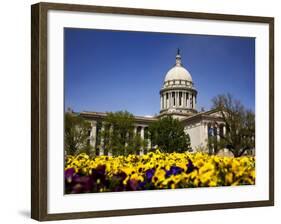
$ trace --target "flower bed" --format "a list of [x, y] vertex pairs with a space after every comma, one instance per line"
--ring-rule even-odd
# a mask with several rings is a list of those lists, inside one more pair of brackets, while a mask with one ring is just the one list
[[155, 153], [151, 152], [145, 155], [134, 155], [113, 157], [109, 156], [99, 156], [92, 158], [85, 154], [80, 154], [76, 156], [67, 156], [65, 162], [65, 193], [111, 192], [118, 191], [131, 191], [138, 190], [161, 189], [189, 188], [198, 187], [205, 187], [245, 185], [251, 185], [255, 184], [255, 158], [245, 156], [237, 158], [223, 157], [199, 153], [163, 153], [157, 150]]

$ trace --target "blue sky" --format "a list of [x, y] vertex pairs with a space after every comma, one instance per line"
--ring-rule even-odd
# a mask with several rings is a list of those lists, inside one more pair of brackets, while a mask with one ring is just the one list
[[207, 110], [212, 106], [211, 99], [218, 94], [229, 93], [239, 100], [248, 108], [254, 110], [255, 106], [255, 38], [198, 35], [176, 34], [140, 32], [113, 31], [86, 29], [65, 28], [64, 38], [65, 100], [65, 107], [71, 107], [75, 112], [88, 111], [97, 111], [101, 112], [110, 111], [126, 110], [136, 115], [153, 115], [159, 113], [160, 107], [160, 98], [159, 91], [162, 86], [167, 71], [174, 65], [177, 48], [181, 49], [182, 62], [184, 66], [191, 74], [197, 90], [197, 109], [200, 110], [202, 106]]

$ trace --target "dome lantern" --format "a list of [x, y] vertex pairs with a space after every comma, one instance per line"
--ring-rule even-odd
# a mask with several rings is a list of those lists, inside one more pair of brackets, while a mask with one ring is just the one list
[[180, 50], [178, 47], [176, 58], [176, 66], [181, 66], [181, 59]]

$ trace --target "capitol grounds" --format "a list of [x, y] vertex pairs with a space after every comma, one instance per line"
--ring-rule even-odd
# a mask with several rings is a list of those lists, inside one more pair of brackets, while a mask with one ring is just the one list
[[[244, 150], [244, 153], [238, 149], [247, 142], [239, 143], [239, 148], [233, 149], [239, 152], [234, 158], [234, 153], [225, 155], [221, 152], [225, 150], [220, 148], [227, 145], [222, 138], [220, 143], [213, 136], [209, 138], [206, 148], [198, 148], [195, 150], [190, 147], [190, 139], [188, 135], [184, 133], [184, 129], [179, 122], [171, 117], [164, 118], [151, 124], [148, 129], [148, 134], [153, 147], [149, 149], [145, 149], [148, 145], [148, 141], [143, 140], [138, 133], [134, 133], [133, 122], [133, 116], [127, 112], [110, 113], [110, 118], [105, 121], [107, 125], [113, 125], [117, 129], [108, 131], [104, 130], [100, 135], [104, 150], [103, 155], [98, 155], [97, 147], [95, 151], [87, 142], [89, 123], [82, 118], [72, 114], [66, 114], [66, 127], [68, 131], [68, 123], [78, 125], [82, 130], [78, 133], [84, 133], [85, 136], [80, 136], [79, 149], [65, 152], [65, 193], [69, 194], [78, 193], [101, 192], [131, 191], [142, 190], [187, 188], [202, 187], [212, 187], [246, 185], [251, 185], [255, 184], [255, 158], [252, 150]], [[227, 141], [238, 137], [229, 132], [225, 137]]]
[[209, 187], [232, 187], [244, 185], [254, 185], [256, 176], [255, 159], [255, 39], [248, 37], [237, 37], [160, 33], [118, 31], [65, 28], [65, 92], [64, 153], [65, 157], [64, 176], [65, 193], [70, 194], [171, 189]]

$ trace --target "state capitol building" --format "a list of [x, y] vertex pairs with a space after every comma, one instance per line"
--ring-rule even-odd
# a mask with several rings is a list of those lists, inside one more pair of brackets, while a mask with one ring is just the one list
[[[187, 69], [183, 66], [179, 49], [175, 59], [175, 65], [166, 73], [162, 87], [160, 90], [160, 113], [154, 117], [138, 116], [134, 116], [135, 120], [134, 129], [135, 133], [138, 133], [143, 139], [147, 139], [149, 141], [147, 132], [149, 124], [165, 116], [169, 115], [178, 119], [185, 126], [184, 130], [190, 137], [192, 151], [195, 152], [200, 149], [206, 149], [208, 153], [212, 153], [213, 150], [207, 149], [208, 136], [212, 135], [217, 137], [218, 141], [221, 136], [225, 134], [225, 128], [224, 123], [218, 112], [214, 110], [198, 112], [196, 107], [197, 101], [197, 95], [199, 94], [196, 89], [191, 75]], [[94, 150], [96, 155], [110, 154], [110, 152], [105, 153], [99, 141], [98, 143], [98, 136], [103, 127], [104, 126], [98, 127], [97, 122], [101, 123], [107, 115], [105, 112], [89, 112], [84, 111], [78, 114], [87, 120], [91, 123], [90, 139], [90, 143]], [[149, 143], [147, 149], [142, 149], [140, 154], [147, 152], [153, 146]], [[225, 148], [221, 153], [228, 153]]]

